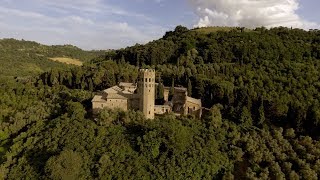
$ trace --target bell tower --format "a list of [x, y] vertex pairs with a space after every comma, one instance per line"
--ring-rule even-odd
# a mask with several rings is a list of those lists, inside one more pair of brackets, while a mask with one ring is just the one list
[[147, 119], [154, 119], [154, 115], [155, 97], [155, 70], [151, 69], [140, 69], [139, 72], [138, 92], [140, 99], [139, 110], [143, 112], [143, 113]]

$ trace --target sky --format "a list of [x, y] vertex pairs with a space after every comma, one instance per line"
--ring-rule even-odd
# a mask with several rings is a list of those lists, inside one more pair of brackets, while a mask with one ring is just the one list
[[270, 27], [283, 26], [307, 29], [320, 29], [320, 13], [317, 9], [320, 5], [320, 0], [23, 0], [0, 0], [0, 38], [10, 38], [30, 40], [49, 45], [64, 44], [71, 44], [87, 50], [96, 49], [115, 49], [122, 48], [133, 45], [137, 43], [141, 44], [161, 38], [166, 32], [172, 30], [178, 25], [182, 25], [189, 28], [211, 26], [237, 26], [253, 28], [261, 26]]

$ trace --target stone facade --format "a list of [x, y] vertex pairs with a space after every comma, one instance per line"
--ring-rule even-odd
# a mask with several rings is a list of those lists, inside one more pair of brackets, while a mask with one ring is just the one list
[[182, 87], [174, 87], [174, 94], [170, 102], [169, 99], [169, 88], [164, 88], [164, 95], [165, 105], [155, 105], [155, 90], [157, 83], [155, 83], [155, 70], [149, 69], [140, 69], [139, 71], [138, 84], [130, 83], [121, 83], [117, 86], [112, 87], [103, 91], [100, 95], [95, 96], [92, 101], [92, 105], [94, 112], [98, 111], [104, 108], [116, 109], [120, 109], [126, 111], [130, 109], [135, 110], [140, 110], [144, 114], [147, 119], [154, 119], [155, 114], [159, 115], [167, 113], [173, 112], [177, 115], [186, 115], [190, 114], [200, 118], [202, 114], [202, 105], [200, 99], [196, 99], [189, 97], [187, 93], [187, 89]]
[[140, 104], [139, 108], [143, 113], [147, 119], [154, 119], [154, 115], [155, 97], [155, 70], [144, 69], [140, 69], [139, 73], [138, 88], [138, 93], [140, 97]]

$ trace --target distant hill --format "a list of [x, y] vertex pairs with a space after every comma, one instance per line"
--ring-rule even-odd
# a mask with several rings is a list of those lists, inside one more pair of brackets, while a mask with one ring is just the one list
[[42, 72], [47, 71], [52, 68], [65, 68], [71, 66], [66, 63], [62, 63], [58, 61], [52, 61], [55, 60], [64, 60], [73, 61], [77, 60], [80, 62], [74, 62], [70, 64], [75, 63], [79, 65], [100, 55], [104, 53], [103, 51], [85, 51], [77, 47], [70, 45], [59, 45], [49, 46], [40, 44], [36, 42], [20, 40], [10, 39], [0, 39], [0, 64], [1, 62], [0, 71], [0, 78], [16, 77], [17, 76], [22, 77], [26, 76], [35, 75]]
[[238, 30], [249, 31], [253, 31], [247, 28], [235, 27], [204, 27], [202, 28], [196, 28], [191, 31], [193, 31], [201, 33], [207, 34], [220, 31], [225, 31], [227, 32], [233, 30]]

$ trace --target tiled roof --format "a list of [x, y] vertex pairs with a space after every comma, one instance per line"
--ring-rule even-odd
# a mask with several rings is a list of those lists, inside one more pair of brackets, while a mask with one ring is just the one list
[[125, 91], [122, 91], [123, 94], [134, 94], [134, 92], [123, 90]]
[[92, 98], [92, 102], [106, 102], [106, 100], [102, 98], [104, 97], [100, 95], [95, 95], [93, 99]]
[[111, 93], [109, 94], [113, 93], [117, 93], [122, 91], [122, 89], [118, 86], [114, 86], [110, 88], [109, 88], [103, 91], [108, 94]]
[[199, 99], [197, 99], [187, 96], [187, 100], [185, 101], [189, 102], [200, 105], [201, 107], [201, 100]]
[[108, 94], [106, 97], [106, 99], [128, 99], [128, 98], [120, 94]]
[[119, 86], [128, 87], [135, 87], [137, 86], [133, 83], [120, 82], [119, 85]]

